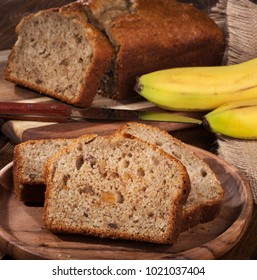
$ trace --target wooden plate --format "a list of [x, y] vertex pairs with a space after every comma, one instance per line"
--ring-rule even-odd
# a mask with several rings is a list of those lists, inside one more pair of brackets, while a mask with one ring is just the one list
[[135, 259], [215, 259], [220, 257], [232, 248], [242, 237], [250, 221], [252, 212], [252, 196], [251, 191], [248, 185], [241, 176], [238, 170], [224, 161], [220, 158], [210, 153], [191, 146], [189, 148], [195, 152], [202, 158], [207, 161], [216, 174], [226, 192], [220, 213], [217, 218], [208, 223], [199, 225], [181, 234], [178, 242], [174, 245], [161, 245], [128, 241], [103, 239], [78, 235], [70, 235], [54, 234], [45, 229], [42, 220], [42, 207], [28, 206], [17, 200], [12, 192], [12, 164], [8, 165], [0, 171], [0, 248], [16, 259]]

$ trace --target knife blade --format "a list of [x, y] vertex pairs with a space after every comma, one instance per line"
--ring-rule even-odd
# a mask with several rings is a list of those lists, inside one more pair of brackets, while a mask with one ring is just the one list
[[110, 120], [117, 121], [121, 120], [126, 121], [136, 121], [140, 120], [147, 121], [156, 121], [180, 123], [195, 124], [202, 124], [202, 121], [198, 119], [185, 116], [171, 112], [164, 112], [146, 111], [123, 109], [98, 108], [94, 107], [83, 109], [75, 107], [62, 103], [28, 103], [6, 102], [0, 102], [0, 118], [8, 119], [12, 119], [40, 121], [66, 122], [74, 120]]

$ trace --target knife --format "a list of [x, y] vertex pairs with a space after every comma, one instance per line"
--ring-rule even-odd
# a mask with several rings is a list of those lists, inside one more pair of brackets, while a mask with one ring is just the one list
[[188, 117], [171, 112], [164, 112], [146, 111], [123, 109], [98, 108], [94, 107], [83, 109], [75, 107], [62, 103], [28, 103], [6, 102], [0, 102], [0, 118], [9, 119], [39, 121], [68, 122], [74, 120], [112, 120], [136, 121], [140, 120], [147, 121], [151, 121], [172, 122], [176, 123], [199, 124], [197, 125], [203, 124], [201, 120], [194, 118]]

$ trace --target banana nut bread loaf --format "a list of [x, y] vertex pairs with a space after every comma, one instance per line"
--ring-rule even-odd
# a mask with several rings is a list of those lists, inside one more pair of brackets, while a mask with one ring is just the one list
[[43, 11], [25, 18], [17, 27], [18, 39], [11, 53], [5, 73], [5, 79], [26, 86], [69, 103], [81, 106], [90, 106], [97, 91], [105, 96], [117, 99], [126, 99], [135, 94], [133, 90], [137, 76], [154, 71], [167, 68], [187, 66], [217, 65], [221, 63], [225, 44], [223, 32], [207, 15], [195, 8], [190, 4], [180, 3], [174, 0], [92, 0], [88, 1], [78, 1], [62, 8]]
[[193, 7], [191, 4], [180, 3], [175, 0], [93, 0], [84, 1], [90, 21], [106, 33], [115, 50], [115, 55], [110, 69], [104, 76], [101, 85], [101, 91], [104, 95], [118, 99], [124, 99], [130, 97], [137, 77], [143, 74], [162, 69], [175, 67], [192, 66], [216, 65], [221, 64], [224, 48], [224, 37], [223, 33], [220, 29], [207, 15]]
[[191, 190], [186, 203], [183, 208], [183, 212], [182, 231], [201, 223], [207, 222], [215, 218], [219, 212], [224, 192], [220, 183], [211, 169], [206, 162], [201, 159], [194, 153], [187, 148], [186, 145], [166, 132], [161, 130], [158, 128], [153, 126], [131, 122], [120, 129], [119, 133], [132, 135], [150, 143], [157, 145], [165, 151], [181, 161], [186, 168], [191, 182]]
[[172, 243], [176, 241], [180, 232], [182, 207], [186, 200], [190, 189], [190, 182], [185, 167], [176, 159], [157, 147], [141, 140], [136, 138], [120, 135], [109, 137], [97, 137], [89, 142], [81, 137], [73, 144], [53, 155], [47, 162], [45, 172], [46, 192], [44, 210], [44, 222], [46, 227], [53, 232], [62, 232], [94, 235], [102, 237], [118, 238], [159, 243]]
[[[13, 171], [13, 177], [14, 189], [17, 199], [26, 202], [44, 202], [45, 185], [44, 180], [44, 168], [48, 158], [52, 156], [56, 152], [61, 149], [71, 144], [75, 139], [45, 139], [43, 140], [30, 140], [19, 144], [15, 146], [14, 152]], [[89, 140], [96, 136], [92, 135], [87, 135]]]
[[80, 4], [74, 5], [74, 4], [58, 9], [52, 9], [41, 11], [35, 14], [29, 15], [22, 19], [16, 29], [18, 38], [10, 54], [4, 75], [5, 79], [48, 95], [71, 104], [82, 106], [90, 106], [100, 85], [101, 78], [109, 66], [113, 53], [112, 47], [106, 38], [99, 30], [88, 23], [86, 15], [82, 9]]

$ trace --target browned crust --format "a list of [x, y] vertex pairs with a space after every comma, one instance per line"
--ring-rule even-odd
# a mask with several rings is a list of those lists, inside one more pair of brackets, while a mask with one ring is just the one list
[[[149, 0], [145, 1], [137, 0], [134, 14], [129, 13], [121, 15], [113, 19], [113, 24], [107, 28], [107, 32], [112, 37], [115, 44], [119, 46], [116, 61], [116, 82], [117, 86], [114, 97], [117, 99], [124, 99], [130, 97], [133, 93], [133, 89], [137, 77], [143, 74], [163, 69], [176, 67], [193, 66], [221, 65], [225, 46], [225, 36], [219, 27], [206, 15], [189, 4], [178, 3], [175, 1], [159, 1]], [[97, 10], [102, 5], [102, 1], [88, 1], [88, 8]]]
[[[14, 191], [17, 199], [21, 201], [30, 202], [44, 202], [44, 195], [46, 187], [44, 181], [45, 180], [39, 180], [35, 179], [27, 180], [23, 177], [23, 166], [26, 160], [24, 157], [24, 153], [23, 151], [24, 147], [29, 146], [34, 144], [38, 144], [43, 143], [47, 141], [57, 141], [68, 140], [64, 138], [57, 138], [55, 139], [29, 140], [21, 143], [15, 146], [14, 150], [13, 171], [13, 181]], [[83, 137], [88, 138], [94, 137], [97, 135], [94, 134], [90, 135], [86, 135]], [[60, 150], [62, 149], [64, 148], [60, 148]]]
[[[188, 175], [184, 166], [177, 160], [170, 155], [166, 153], [155, 145], [150, 144], [135, 137], [133, 137], [137, 141], [141, 142], [149, 146], [154, 149], [158, 149], [161, 154], [175, 162], [176, 162], [178, 169], [182, 176], [182, 180], [181, 184], [182, 188], [180, 193], [174, 201], [172, 202], [171, 207], [169, 226], [166, 230], [162, 237], [150, 237], [147, 235], [141, 235], [140, 237], [136, 234], [129, 234], [125, 232], [119, 232], [119, 233], [109, 230], [104, 230], [92, 228], [68, 227], [61, 221], [57, 224], [53, 225], [48, 218], [49, 213], [48, 204], [51, 197], [51, 190], [53, 187], [51, 180], [52, 178], [51, 174], [54, 167], [56, 161], [63, 155], [65, 155], [74, 149], [78, 145], [75, 143], [67, 147], [56, 154], [48, 160], [45, 170], [45, 180], [47, 187], [45, 195], [45, 202], [44, 209], [43, 218], [46, 228], [54, 232], [61, 232], [82, 234], [91, 235], [95, 235], [104, 238], [108, 237], [114, 239], [118, 238], [138, 241], [155, 242], [153, 243], [170, 244], [176, 242], [180, 233], [181, 225], [182, 207], [186, 200], [190, 190], [190, 181]], [[104, 136], [102, 137], [110, 138], [114, 136]], [[121, 135], [114, 135], [117, 137], [121, 137]], [[122, 137], [128, 137], [127, 135]], [[131, 138], [133, 136], [128, 136]], [[82, 140], [84, 139], [80, 138]]]
[[[204, 204], [200, 204], [194, 207], [192, 207], [186, 210], [183, 209], [182, 222], [181, 230], [184, 231], [200, 223], [205, 223], [210, 221], [214, 219], [218, 215], [224, 195], [223, 189], [220, 183], [211, 169], [209, 170], [213, 173], [213, 177], [216, 181], [216, 185], [220, 187], [220, 196], [215, 199], [210, 200], [206, 200]], [[173, 142], [187, 150], [185, 144], [165, 131], [161, 130], [157, 127], [135, 122], [130, 122], [120, 128], [116, 133], [120, 133], [122, 134], [127, 133], [126, 129], [130, 124], [133, 125], [150, 128], [157, 131], [159, 135], [164, 135], [169, 138], [171, 142]], [[203, 166], [209, 166], [206, 162], [200, 158], [193, 152], [188, 150], [188, 154], [189, 152], [201, 162]]]
[[113, 57], [114, 53], [113, 49], [110, 44], [104, 36], [97, 29], [92, 27], [92, 31], [88, 35], [93, 43], [94, 54], [91, 60], [91, 64], [87, 70], [87, 74], [84, 79], [84, 89], [81, 93], [79, 99], [75, 104], [75, 105], [83, 107], [86, 106], [86, 107], [90, 106], [100, 86], [101, 81], [102, 77], [110, 65]]
[[[189, 176], [185, 167], [181, 162], [174, 157], [168, 153], [167, 153], [156, 145], [148, 142], [136, 137], [136, 136], [129, 134], [124, 134], [120, 133], [121, 131], [122, 130], [118, 130], [115, 134], [115, 136], [122, 135], [125, 137], [135, 139], [148, 145], [154, 149], [158, 149], [160, 153], [169, 158], [173, 161], [177, 163], [177, 167], [183, 179], [182, 188], [182, 192], [180, 196], [179, 197], [178, 196], [176, 201], [173, 201], [173, 205], [177, 210], [175, 214], [170, 213], [170, 226], [171, 227], [166, 230], [166, 238], [163, 238], [161, 242], [159, 242], [151, 240], [151, 242], [170, 244], [175, 243], [178, 238], [181, 231], [182, 225], [183, 219], [182, 221], [183, 215], [183, 206], [186, 202], [191, 189], [191, 184]], [[110, 136], [114, 138], [114, 135]]]
[[184, 211], [183, 212], [183, 219], [181, 228], [181, 232], [185, 231], [197, 225], [202, 223], [206, 223], [213, 220], [219, 213], [221, 208], [222, 200], [223, 199], [218, 199], [220, 200], [216, 200], [213, 202], [206, 203], [205, 205], [200, 205], [193, 210], [188, 212]]
[[[41, 200], [42, 194], [42, 190], [44, 191], [45, 185], [44, 187], [44, 182], [34, 180], [33, 183], [24, 179], [23, 176], [23, 167], [25, 159], [24, 160], [23, 150], [24, 146], [30, 145], [39, 142], [39, 143], [44, 141], [46, 140], [29, 140], [27, 141], [19, 144], [14, 147], [13, 162], [13, 181], [14, 191], [17, 199], [23, 201], [30, 201], [31, 198], [33, 202], [37, 202]], [[35, 195], [32, 194], [32, 192], [35, 192]]]
[[13, 168], [13, 181], [14, 191], [17, 199], [20, 200], [21, 200], [21, 186], [20, 188], [21, 182], [21, 170], [23, 162], [23, 158], [21, 155], [20, 146], [18, 145], [16, 145], [14, 149], [14, 153]]
[[77, 3], [75, 3], [59, 9], [50, 9], [38, 12], [38, 13], [29, 15], [21, 20], [21, 21], [16, 28], [17, 37], [21, 36], [20, 32], [23, 25], [32, 18], [44, 13], [48, 14], [55, 13], [59, 13], [79, 25], [83, 26], [86, 34], [90, 39], [92, 45], [93, 53], [90, 66], [85, 73], [83, 78], [84, 82], [79, 93], [73, 98], [66, 97], [35, 83], [31, 83], [12, 75], [10, 68], [10, 66], [16, 54], [16, 46], [15, 44], [9, 56], [7, 64], [4, 73], [4, 78], [7, 80], [23, 86], [27, 87], [40, 93], [45, 94], [70, 104], [82, 107], [89, 107], [91, 104], [99, 88], [102, 76], [110, 65], [113, 55], [113, 48], [105, 36], [96, 28], [86, 21], [86, 15], [83, 11], [82, 6]]
[[[116, 89], [111, 93], [103, 92], [102, 94], [120, 100], [128, 98], [136, 94], [133, 90], [135, 83], [137, 77], [143, 74], [163, 69], [176, 67], [193, 66], [221, 65], [225, 46], [225, 38], [223, 33], [217, 25], [206, 15], [189, 4], [178, 3], [175, 1], [156, 1], [150, 0], [144, 1], [136, 0], [136, 9], [135, 13], [122, 15], [114, 19], [112, 26], [108, 28], [108, 32], [119, 49], [117, 55], [115, 63]], [[7, 80], [21, 85], [71, 104], [82, 107], [90, 107], [99, 87], [102, 77], [111, 65], [112, 60], [114, 57], [114, 50], [104, 34], [92, 25], [87, 22], [86, 10], [95, 9], [99, 9], [104, 1], [99, 1], [87, 1], [75, 2], [65, 6], [60, 9], [49, 9], [38, 13], [60, 13], [67, 18], [85, 26], [85, 29], [91, 30], [90, 35], [95, 50], [90, 67], [84, 77], [84, 86], [78, 94], [76, 98], [68, 98], [58, 94], [39, 85], [22, 80], [13, 76], [9, 69], [8, 64], [5, 70], [4, 77]], [[17, 27], [16, 30], [18, 37], [22, 25], [36, 15], [29, 15], [23, 19]], [[11, 64], [14, 56], [16, 48], [14, 46], [8, 60]]]

